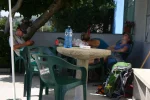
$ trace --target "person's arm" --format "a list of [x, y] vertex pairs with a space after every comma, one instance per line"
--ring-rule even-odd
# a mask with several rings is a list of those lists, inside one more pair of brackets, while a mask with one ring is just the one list
[[126, 52], [128, 50], [128, 46], [125, 46], [121, 49], [115, 50], [111, 50], [114, 52]]
[[115, 45], [111, 45], [113, 46], [110, 46], [106, 49], [109, 49], [110, 50], [115, 48]]
[[17, 44], [13, 46], [13, 48], [14, 50], [19, 49], [26, 46], [30, 46], [33, 45], [34, 42], [29, 40], [29, 41], [24, 42], [26, 43], [21, 44]]
[[17, 44], [13, 46], [13, 48], [14, 50], [19, 49], [25, 46], [26, 46], [25, 42], [24, 44]]
[[100, 41], [98, 40], [92, 40], [88, 43], [92, 48], [96, 48], [100, 45]]

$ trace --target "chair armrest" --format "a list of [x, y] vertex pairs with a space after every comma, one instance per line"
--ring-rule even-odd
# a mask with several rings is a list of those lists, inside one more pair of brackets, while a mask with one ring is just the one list
[[[74, 65], [72, 66], [66, 67], [62, 66], [64, 67], [60, 66], [56, 66], [58, 67], [65, 68], [73, 70], [80, 70], [82, 75], [81, 76], [81, 80], [86, 83], [87, 72], [85, 67], [81, 67]], [[54, 71], [54, 67], [53, 65], [53, 69]]]

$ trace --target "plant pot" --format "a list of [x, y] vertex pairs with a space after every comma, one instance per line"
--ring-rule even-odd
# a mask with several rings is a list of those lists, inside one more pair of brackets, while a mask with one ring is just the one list
[[124, 29], [124, 32], [129, 33], [131, 33], [131, 28], [126, 26]]

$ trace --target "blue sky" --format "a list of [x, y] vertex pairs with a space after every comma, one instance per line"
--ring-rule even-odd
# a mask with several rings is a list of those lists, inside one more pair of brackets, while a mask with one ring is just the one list
[[114, 28], [113, 33], [116, 34], [122, 34], [123, 30], [123, 26], [124, 12], [124, 0], [113, 0], [116, 2], [115, 15], [114, 24]]

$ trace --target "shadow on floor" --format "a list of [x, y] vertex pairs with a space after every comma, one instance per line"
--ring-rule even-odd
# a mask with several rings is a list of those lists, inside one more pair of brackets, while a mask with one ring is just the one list
[[[2, 77], [0, 77], [0, 82], [11, 83], [12, 83], [12, 75], [9, 73], [3, 73], [1, 74], [0, 75], [0, 76], [4, 76]], [[24, 74], [20, 74], [16, 73], [15, 76], [16, 76], [15, 79], [15, 83], [24, 84]], [[32, 88], [39, 88], [40, 86], [39, 77], [38, 76], [34, 76], [32, 82]], [[37, 82], [34, 82], [35, 81]]]

